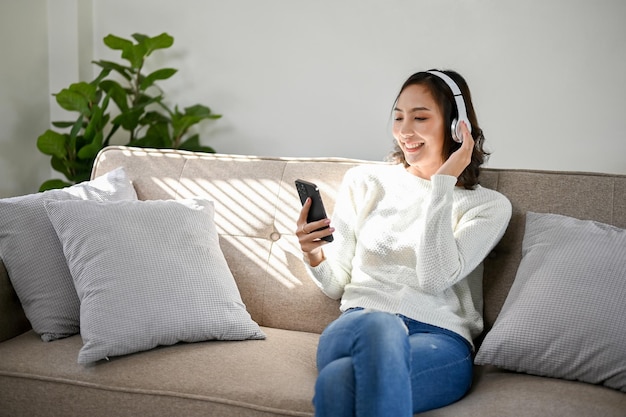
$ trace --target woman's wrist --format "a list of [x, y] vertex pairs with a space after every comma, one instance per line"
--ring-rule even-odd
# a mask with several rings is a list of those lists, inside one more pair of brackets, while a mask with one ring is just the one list
[[322, 263], [325, 259], [324, 253], [321, 249], [319, 252], [312, 252], [304, 253], [304, 257], [305, 259], [311, 267], [315, 267]]

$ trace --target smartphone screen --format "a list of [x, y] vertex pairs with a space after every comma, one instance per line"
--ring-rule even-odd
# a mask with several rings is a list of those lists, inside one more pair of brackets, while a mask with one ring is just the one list
[[[296, 188], [300, 198], [301, 204], [305, 203], [307, 198], [310, 197], [312, 202], [307, 218], [307, 222], [311, 222], [327, 218], [327, 216], [318, 187], [313, 183], [301, 179], [297, 179], [295, 182]], [[323, 237], [322, 239], [329, 242], [333, 242], [333, 235]], [[317, 230], [322, 230], [329, 227], [327, 226]]]

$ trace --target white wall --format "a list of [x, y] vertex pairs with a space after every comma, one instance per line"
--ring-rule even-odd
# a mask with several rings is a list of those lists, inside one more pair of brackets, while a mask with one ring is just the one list
[[[177, 76], [161, 84], [171, 102], [184, 106], [197, 103], [207, 104], [225, 117], [201, 129], [205, 142], [220, 152], [280, 156], [340, 156], [382, 160], [393, 145], [389, 127], [389, 109], [400, 85], [411, 72], [435, 67], [456, 69], [468, 79], [492, 155], [489, 166], [498, 167], [596, 171], [626, 174], [626, 139], [622, 121], [626, 112], [626, 24], [626, 2], [619, 0], [520, 0], [319, 0], [314, 2], [301, 0], [180, 0], [176, 2], [147, 0], [48, 0], [76, 8], [79, 74], [88, 74], [89, 57], [119, 59], [101, 43], [109, 32], [126, 38], [135, 32], [155, 35], [165, 31], [176, 38], [172, 49], [155, 53], [153, 67], [171, 66], [179, 69]], [[10, 69], [16, 74], [29, 59], [10, 54]], [[39, 133], [21, 139], [23, 154]], [[0, 125], [5, 132], [12, 121], [0, 114]], [[1, 105], [17, 108], [14, 102], [1, 95]], [[8, 158], [0, 157], [0, 172]], [[68, 71], [77, 71], [70, 58]], [[30, 22], [32, 17], [21, 16], [22, 23]], [[52, 42], [51, 51], [60, 46]], [[0, 88], [7, 84], [2, 76]], [[10, 33], [19, 33], [13, 25]], [[0, 13], [7, 7], [3, 1]]]
[[224, 114], [207, 142], [222, 152], [300, 156], [342, 156], [382, 160], [391, 148], [389, 109], [401, 83], [414, 71], [437, 67], [458, 69], [469, 81], [492, 154], [490, 166], [502, 167], [602, 171], [626, 174], [626, 134], [622, 126], [626, 107], [626, 3], [622, 0], [583, 1], [579, 0], [393, 0], [389, 1], [359, 0], [263, 0], [155, 2], [151, 0], [94, 0], [94, 52], [102, 56], [108, 52], [100, 41], [108, 32], [127, 36], [136, 31], [152, 35], [165, 31], [176, 37], [173, 49], [161, 55], [162, 63], [181, 69], [174, 78], [162, 84], [174, 102], [186, 104], [205, 102]]
[[49, 160], [36, 149], [36, 139], [49, 125], [48, 85], [47, 70], [47, 35], [48, 31], [45, 0], [3, 0], [0, 6], [0, 82], [0, 197], [12, 196], [36, 191], [42, 181], [50, 175]]

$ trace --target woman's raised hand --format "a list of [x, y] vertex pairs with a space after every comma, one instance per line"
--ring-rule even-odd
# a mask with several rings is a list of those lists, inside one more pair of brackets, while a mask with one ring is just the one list
[[475, 142], [469, 131], [465, 122], [461, 122], [461, 129], [463, 137], [463, 141], [460, 148], [451, 154], [447, 161], [445, 161], [436, 173], [437, 174], [454, 176], [454, 177], [458, 178], [469, 164], [470, 164]]

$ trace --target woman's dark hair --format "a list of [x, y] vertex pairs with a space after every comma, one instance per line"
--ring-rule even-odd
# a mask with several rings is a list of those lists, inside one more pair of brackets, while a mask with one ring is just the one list
[[[394, 108], [401, 93], [408, 87], [412, 85], [421, 85], [427, 87], [438, 104], [444, 118], [445, 136], [443, 150], [443, 157], [446, 161], [461, 145], [453, 140], [451, 128], [452, 120], [458, 117], [455, 100], [450, 88], [441, 78], [428, 72], [419, 72], [410, 76], [403, 84], [394, 103]], [[471, 124], [471, 130], [475, 143], [470, 163], [458, 178], [458, 185], [462, 186], [467, 189], [473, 189], [479, 183], [480, 167], [486, 160], [490, 153], [483, 149], [484, 139], [483, 132], [478, 123], [469, 88], [463, 77], [459, 74], [451, 70], [440, 71], [446, 74], [453, 79], [460, 89], [464, 99], [468, 118]], [[395, 148], [389, 159], [394, 162], [403, 164], [408, 167], [404, 154], [396, 142]]]

